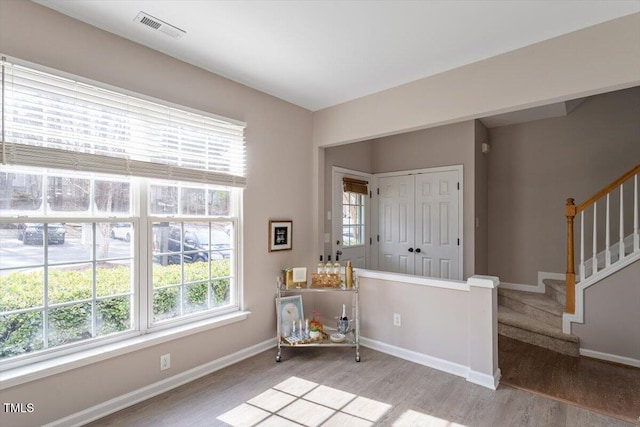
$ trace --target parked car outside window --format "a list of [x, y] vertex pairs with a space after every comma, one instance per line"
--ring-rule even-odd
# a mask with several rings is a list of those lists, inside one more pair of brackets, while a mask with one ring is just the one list
[[111, 228], [110, 236], [112, 239], [116, 239], [123, 240], [127, 242], [131, 241], [132, 230], [131, 227], [131, 223], [118, 223], [113, 225], [112, 230]]
[[[200, 247], [209, 249], [213, 252], [212, 257], [214, 259], [221, 259], [219, 258], [228, 259], [230, 256], [230, 237], [226, 232], [212, 228], [212, 241], [209, 240], [209, 230], [197, 228], [195, 229], [185, 231], [185, 244], [196, 242]], [[188, 243], [188, 239], [194, 241]]]
[[[19, 226], [18, 233], [18, 239], [22, 241], [24, 245], [31, 244], [43, 244], [44, 228], [44, 224], [24, 223]], [[48, 244], [64, 244], [66, 232], [64, 225], [60, 223], [48, 223]]]
[[231, 251], [230, 237], [225, 231], [214, 229], [212, 231], [213, 243], [209, 239], [209, 229], [196, 227], [190, 228], [185, 227], [183, 236], [181, 240], [181, 227], [169, 226], [169, 230], [162, 230], [166, 226], [154, 225], [154, 253], [170, 253], [167, 255], [154, 255], [154, 262], [173, 264], [177, 264], [181, 262], [181, 258], [179, 254], [182, 250], [182, 260], [187, 263], [208, 261], [210, 256], [212, 260], [227, 259], [231, 257]]

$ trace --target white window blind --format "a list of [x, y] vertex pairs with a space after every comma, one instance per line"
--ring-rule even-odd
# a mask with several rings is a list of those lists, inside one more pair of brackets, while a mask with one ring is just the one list
[[2, 61], [2, 163], [29, 166], [112, 173], [146, 177], [211, 183], [243, 187], [245, 183], [245, 163], [244, 124], [189, 112], [36, 70]]

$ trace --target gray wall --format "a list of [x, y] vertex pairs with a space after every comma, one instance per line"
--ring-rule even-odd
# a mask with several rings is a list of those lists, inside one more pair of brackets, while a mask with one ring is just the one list
[[640, 363], [640, 262], [636, 262], [615, 273], [606, 279], [590, 287], [585, 290], [584, 324], [572, 323], [572, 333], [579, 336], [581, 341], [581, 348], [602, 353], [635, 359], [636, 363]]
[[[566, 272], [566, 223], [564, 208], [566, 198], [573, 197], [579, 203], [632, 167], [640, 161], [640, 86], [629, 89], [595, 96], [587, 99], [567, 116], [490, 129], [489, 134], [491, 149], [489, 156], [489, 273], [498, 276], [505, 282], [536, 285], [538, 271], [562, 273]], [[614, 202], [613, 224], [617, 224], [616, 207]]]
[[476, 120], [475, 123], [475, 144], [474, 148], [475, 164], [475, 174], [474, 181], [475, 187], [474, 196], [475, 222], [474, 226], [475, 240], [474, 265], [474, 274], [479, 275], [484, 275], [488, 274], [488, 241], [489, 237], [488, 228], [488, 154], [482, 154], [482, 143], [488, 142], [488, 130], [481, 122]]
[[[17, 425], [41, 425], [101, 403], [273, 338], [275, 329], [274, 290], [276, 273], [285, 265], [304, 265], [314, 258], [309, 242], [314, 240], [312, 218], [312, 116], [311, 112], [189, 65], [75, 20], [29, 1], [0, 1], [0, 52], [22, 59], [200, 110], [248, 122], [246, 134], [248, 182], [244, 197], [244, 301], [251, 314], [245, 321], [195, 334], [70, 371], [2, 390], [1, 402], [33, 402], [37, 411], [30, 414], [2, 414], [2, 427]], [[268, 222], [270, 218], [289, 218], [294, 221], [293, 252], [267, 253]], [[159, 355], [171, 352], [172, 368], [161, 373], [159, 369]]]
[[[397, 347], [438, 358], [458, 364], [469, 366], [469, 291], [447, 289], [378, 279], [360, 278], [361, 333], [364, 337]], [[401, 328], [393, 325], [393, 313], [401, 314]], [[418, 306], [415, 301], [421, 302]]]

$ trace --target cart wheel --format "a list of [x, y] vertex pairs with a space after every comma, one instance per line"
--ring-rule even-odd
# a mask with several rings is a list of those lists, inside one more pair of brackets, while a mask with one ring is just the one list
[[281, 357], [280, 355], [276, 355], [275, 360], [276, 362], [280, 362], [281, 361]]
[[360, 356], [361, 355], [357, 354], [355, 360], [357, 361], [355, 362], [360, 362]]

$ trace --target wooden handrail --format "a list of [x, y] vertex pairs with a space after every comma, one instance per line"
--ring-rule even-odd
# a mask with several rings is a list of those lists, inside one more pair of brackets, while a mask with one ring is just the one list
[[637, 165], [600, 190], [583, 202], [576, 206], [573, 198], [567, 198], [565, 209], [565, 214], [567, 222], [567, 249], [566, 294], [566, 306], [565, 311], [571, 314], [575, 314], [575, 291], [576, 279], [574, 263], [574, 219], [577, 214], [581, 212], [601, 198], [640, 172], [640, 164]]
[[611, 191], [632, 177], [640, 172], [640, 164], [638, 164], [627, 172], [622, 175], [618, 178], [600, 190], [583, 202], [576, 206], [576, 214], [584, 210], [592, 204]]

